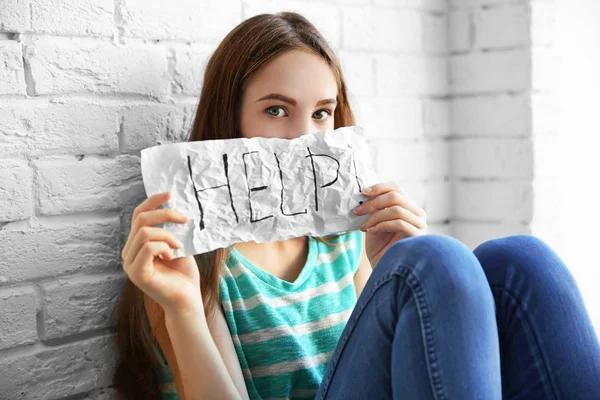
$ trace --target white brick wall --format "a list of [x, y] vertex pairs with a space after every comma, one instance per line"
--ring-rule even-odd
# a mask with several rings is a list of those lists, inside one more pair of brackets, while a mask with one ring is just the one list
[[557, 88], [556, 55], [554, 50], [555, 14], [554, 1], [470, 0], [449, 0], [450, 28], [450, 61], [451, 120], [452, 234], [472, 248], [485, 240], [516, 233], [536, 233], [560, 252], [560, 232], [554, 216], [541, 210], [551, 209], [558, 199], [551, 196], [549, 188], [555, 186], [559, 173], [557, 134], [557, 100], [554, 94]]

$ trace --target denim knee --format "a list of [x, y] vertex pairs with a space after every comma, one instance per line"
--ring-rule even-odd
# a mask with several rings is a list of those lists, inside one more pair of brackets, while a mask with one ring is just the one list
[[461, 295], [468, 295], [468, 299], [481, 300], [481, 296], [488, 296], [491, 300], [491, 291], [484, 272], [479, 262], [473, 253], [466, 245], [454, 238], [447, 236], [435, 234], [428, 234], [403, 239], [394, 243], [384, 254], [374, 270], [373, 274], [388, 274], [401, 269], [411, 274], [419, 281], [427, 281], [428, 289], [431, 293], [445, 294], [454, 296]]
[[573, 276], [563, 262], [552, 248], [541, 239], [532, 235], [520, 234], [489, 240], [479, 245], [473, 252], [478, 259], [491, 283], [500, 279], [505, 279], [508, 267], [518, 272], [519, 276], [523, 279], [546, 286], [546, 290], [558, 290], [565, 287], [574, 282]]

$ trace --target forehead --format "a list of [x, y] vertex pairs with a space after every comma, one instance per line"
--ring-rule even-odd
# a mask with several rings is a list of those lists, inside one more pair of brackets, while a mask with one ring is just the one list
[[313, 53], [294, 50], [278, 56], [261, 68], [249, 81], [246, 89], [249, 96], [258, 97], [272, 93], [277, 93], [292, 97], [300, 101], [304, 100], [309, 101], [315, 100], [317, 101], [327, 97], [336, 97], [337, 91], [337, 85], [334, 73], [323, 58]]

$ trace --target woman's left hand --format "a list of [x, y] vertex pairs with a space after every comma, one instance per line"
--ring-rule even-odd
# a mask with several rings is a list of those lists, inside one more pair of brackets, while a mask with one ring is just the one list
[[426, 212], [416, 204], [398, 184], [391, 183], [380, 183], [364, 189], [361, 193], [370, 198], [354, 209], [357, 215], [372, 214], [360, 229], [366, 233], [366, 240], [365, 249], [370, 262], [373, 268], [387, 249], [395, 242], [407, 237], [423, 235], [427, 233]]

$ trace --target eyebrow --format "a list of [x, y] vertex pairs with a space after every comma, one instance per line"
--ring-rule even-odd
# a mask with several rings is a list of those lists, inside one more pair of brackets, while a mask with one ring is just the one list
[[[273, 93], [262, 97], [256, 101], [256, 102], [275, 99], [276, 100], [280, 100], [290, 104], [294, 106], [298, 105], [297, 104], [296, 100], [293, 99], [278, 93]], [[317, 106], [329, 104], [337, 104], [337, 103], [336, 99], [332, 98], [328, 98], [330, 99], [324, 99], [317, 102], [315, 106]]]

